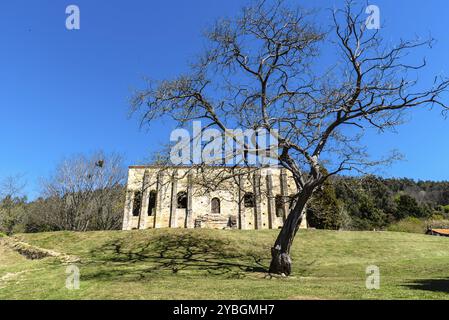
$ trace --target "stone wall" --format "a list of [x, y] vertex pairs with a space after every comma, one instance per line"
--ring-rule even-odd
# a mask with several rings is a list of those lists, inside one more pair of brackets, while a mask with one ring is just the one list
[[[290, 195], [295, 194], [295, 184], [291, 176], [285, 169], [277, 168], [247, 168], [233, 169], [222, 167], [193, 168], [185, 167], [175, 167], [165, 168], [154, 166], [131, 166], [129, 170], [126, 200], [123, 223], [123, 230], [158, 228], [209, 228], [224, 229], [228, 228], [251, 229], [276, 229], [282, 227], [284, 221], [289, 210]], [[212, 212], [212, 201], [215, 197], [219, 201], [219, 212]], [[150, 194], [153, 195], [154, 202], [150, 202]], [[305, 218], [301, 227], [306, 227]]]

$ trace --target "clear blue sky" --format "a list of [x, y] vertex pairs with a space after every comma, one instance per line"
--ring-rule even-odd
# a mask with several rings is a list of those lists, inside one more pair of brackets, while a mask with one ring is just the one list
[[[27, 192], [33, 199], [38, 193], [38, 178], [47, 176], [64, 156], [99, 149], [124, 153], [127, 165], [142, 163], [160, 143], [168, 142], [171, 123], [159, 123], [149, 131], [139, 129], [138, 120], [134, 118], [128, 119], [128, 100], [132, 89], [141, 86], [143, 75], [162, 80], [186, 70], [187, 62], [200, 52], [203, 44], [200, 32], [218, 17], [233, 15], [244, 1], [178, 0], [133, 0], [129, 1], [83, 0], [10, 0], [0, 2], [0, 107], [1, 111], [0, 126], [0, 177], [23, 172], [28, 182]], [[380, 136], [371, 133], [367, 138], [371, 153], [378, 155], [397, 147], [405, 156], [406, 160], [384, 170], [383, 176], [408, 177], [418, 179], [449, 180], [449, 120], [444, 120], [437, 111], [412, 113], [408, 123], [400, 128], [397, 133]], [[449, 2], [445, 0], [413, 1], [385, 1], [372, 2], [380, 7], [383, 23], [381, 32], [385, 39], [411, 38], [416, 34], [425, 36], [431, 33], [438, 41], [433, 50], [424, 52], [430, 64], [422, 77], [444, 73], [449, 76], [449, 22], [447, 18]], [[68, 31], [65, 27], [65, 8], [70, 4], [79, 5], [81, 12], [81, 31]], [[304, 1], [297, 2], [306, 7], [327, 8], [343, 2], [334, 0]]]

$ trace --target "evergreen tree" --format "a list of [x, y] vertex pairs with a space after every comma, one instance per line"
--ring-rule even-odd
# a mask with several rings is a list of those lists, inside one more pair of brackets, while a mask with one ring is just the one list
[[309, 226], [315, 228], [320, 229], [339, 230], [342, 224], [342, 218], [341, 214], [342, 208], [340, 202], [337, 198], [334, 186], [331, 181], [327, 181], [320, 190], [317, 191], [308, 205], [307, 214], [307, 218]]

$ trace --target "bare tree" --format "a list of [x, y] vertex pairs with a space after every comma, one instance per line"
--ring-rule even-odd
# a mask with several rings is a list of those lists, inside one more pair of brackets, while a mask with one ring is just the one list
[[[381, 39], [379, 30], [368, 30], [365, 26], [364, 8], [349, 2], [341, 9], [331, 11], [329, 17], [332, 28], [323, 32], [317, 25], [314, 14], [286, 4], [282, 1], [261, 1], [244, 8], [238, 18], [220, 20], [206, 33], [209, 45], [205, 53], [192, 66], [191, 71], [172, 80], [148, 82], [148, 87], [136, 93], [132, 101], [133, 111], [140, 111], [143, 126], [163, 117], [170, 116], [182, 126], [199, 119], [208, 127], [224, 131], [229, 127], [278, 130], [279, 152], [278, 163], [291, 171], [298, 189], [290, 212], [272, 249], [271, 273], [289, 275], [291, 271], [290, 248], [300, 225], [307, 202], [329, 177], [347, 170], [364, 171], [373, 166], [388, 164], [400, 156], [395, 152], [381, 159], [373, 159], [368, 155], [362, 139], [364, 133], [372, 127], [380, 132], [393, 129], [403, 121], [403, 116], [408, 109], [429, 108], [433, 106], [447, 107], [440, 98], [449, 85], [448, 79], [438, 78], [425, 88], [418, 80], [419, 70], [425, 66], [425, 61], [416, 65], [407, 64], [404, 57], [416, 48], [432, 44], [432, 39], [424, 40], [401, 41], [396, 45], [389, 45]], [[323, 58], [323, 52], [332, 52], [332, 57]]]
[[22, 223], [24, 219], [25, 211], [26, 198], [24, 195], [24, 191], [26, 184], [23, 173], [11, 176], [8, 176], [0, 181], [0, 231], [10, 234], [18, 230], [23, 227]]
[[120, 227], [124, 201], [123, 187], [125, 175], [122, 157], [116, 154], [107, 155], [100, 151], [89, 156], [79, 155], [62, 161], [57, 168], [55, 174], [48, 180], [43, 182], [43, 197], [47, 199], [45, 205], [50, 207], [51, 213], [41, 217], [58, 229], [66, 230], [83, 231], [95, 229], [100, 230], [116, 229]]
[[26, 182], [24, 180], [24, 175], [22, 174], [18, 174], [16, 175], [8, 176], [1, 180], [0, 185], [0, 198], [1, 198], [12, 197], [10, 198], [23, 197], [24, 195], [24, 190], [26, 186]]

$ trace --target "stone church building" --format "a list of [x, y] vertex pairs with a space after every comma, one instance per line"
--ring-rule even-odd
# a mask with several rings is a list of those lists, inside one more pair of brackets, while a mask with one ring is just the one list
[[[198, 168], [177, 166], [170, 167], [152, 166], [130, 166], [129, 171], [123, 223], [123, 230], [158, 228], [204, 228], [227, 229], [276, 229], [282, 227], [288, 213], [291, 202], [291, 195], [295, 193], [296, 186], [289, 172], [282, 168], [233, 168], [218, 166], [211, 166]], [[306, 228], [307, 224], [304, 218], [301, 228]]]

